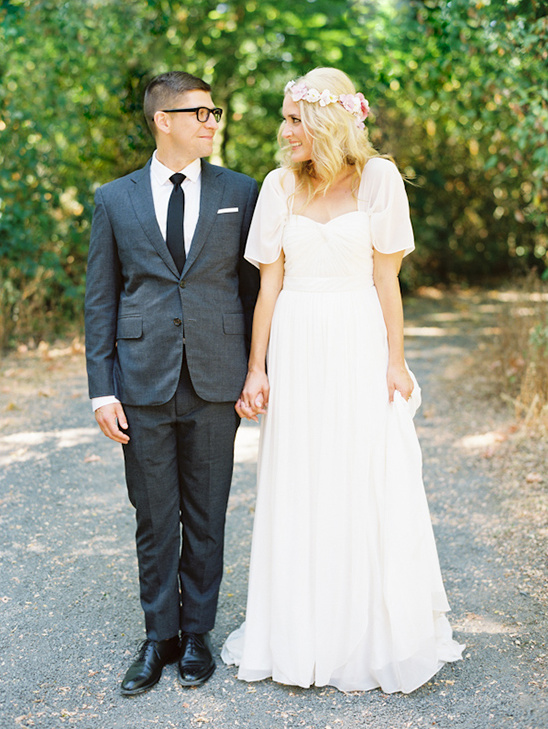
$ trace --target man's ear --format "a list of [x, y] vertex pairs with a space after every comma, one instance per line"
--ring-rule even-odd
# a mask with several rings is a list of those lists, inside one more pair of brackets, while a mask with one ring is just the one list
[[170, 120], [169, 116], [164, 112], [159, 110], [154, 113], [154, 121], [156, 128], [160, 131], [164, 133], [169, 133], [170, 129]]

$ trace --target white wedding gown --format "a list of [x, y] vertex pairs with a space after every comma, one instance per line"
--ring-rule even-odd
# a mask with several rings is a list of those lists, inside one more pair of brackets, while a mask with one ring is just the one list
[[448, 661], [460, 659], [463, 647], [454, 642], [445, 613], [448, 609], [421, 474], [421, 454], [412, 419], [421, 397], [417, 384], [409, 403], [398, 394], [389, 405], [386, 380], [388, 350], [385, 324], [372, 276], [372, 246], [385, 253], [414, 249], [405, 187], [393, 163], [376, 157], [365, 165], [356, 209], [323, 224], [288, 210], [293, 184], [289, 172], [272, 171], [263, 184], [245, 255], [252, 262], [272, 263], [283, 249], [285, 256], [284, 282], [273, 316], [268, 355], [268, 371], [271, 388], [268, 414], [262, 418], [258, 471], [258, 485], [245, 624], [229, 636], [222, 651], [223, 661], [239, 665], [239, 678], [251, 681], [272, 677], [275, 681], [302, 687], [332, 685], [346, 692], [380, 687], [386, 692], [410, 692], [427, 681]]

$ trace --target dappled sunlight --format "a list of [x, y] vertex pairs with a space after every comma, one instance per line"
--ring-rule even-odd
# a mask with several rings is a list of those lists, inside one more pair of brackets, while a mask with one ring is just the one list
[[86, 542], [71, 550], [68, 557], [74, 559], [79, 559], [83, 557], [109, 557], [114, 560], [118, 560], [123, 557], [136, 557], [135, 550], [135, 545], [129, 540], [122, 543], [118, 535], [112, 537], [108, 537], [102, 534]]
[[475, 309], [478, 313], [498, 316], [500, 311], [500, 306], [496, 303], [488, 303], [485, 302], [476, 304]]
[[439, 312], [431, 314], [429, 318], [434, 321], [439, 322], [461, 322], [463, 317], [461, 312], [439, 311]]
[[[405, 326], [404, 333], [406, 337], [411, 337], [446, 338], [459, 336], [463, 334], [462, 317], [452, 317], [452, 315], [448, 315], [448, 321], [454, 321], [455, 326], [449, 326], [445, 325], [441, 327], [435, 326]], [[485, 336], [491, 336], [499, 333], [500, 328], [496, 326], [479, 326], [474, 322], [468, 320], [467, 325], [474, 330], [475, 333]], [[439, 321], [442, 322], [443, 318], [439, 316]]]
[[[462, 335], [462, 327], [450, 327], [446, 326], [442, 327], [414, 326], [406, 326], [404, 332], [406, 337], [426, 337], [430, 338], [441, 337], [452, 337]], [[476, 326], [474, 323], [473, 327], [475, 332], [482, 335], [493, 335], [499, 333], [499, 327], [485, 326]]]
[[533, 291], [525, 292], [518, 290], [502, 291], [492, 290], [485, 293], [490, 298], [500, 302], [509, 303], [528, 301], [533, 302], [548, 302], [548, 293]]
[[63, 449], [90, 444], [96, 440], [99, 431], [94, 427], [87, 428], [74, 428], [45, 431], [26, 431], [15, 433], [0, 437], [0, 466], [6, 466], [12, 463], [44, 458], [46, 454], [42, 446], [47, 445], [49, 451]]
[[506, 436], [499, 431], [488, 431], [488, 432], [470, 435], [464, 437], [457, 441], [456, 446], [469, 450], [483, 449], [488, 447], [492, 447], [502, 442], [506, 439]]
[[501, 621], [497, 620], [490, 616], [480, 615], [472, 613], [468, 613], [460, 620], [453, 620], [453, 624], [456, 630], [463, 633], [474, 634], [487, 634], [492, 635], [513, 633], [512, 629]]
[[414, 326], [405, 326], [405, 336], [416, 337], [442, 337], [455, 336], [461, 333], [459, 328], [444, 327]]

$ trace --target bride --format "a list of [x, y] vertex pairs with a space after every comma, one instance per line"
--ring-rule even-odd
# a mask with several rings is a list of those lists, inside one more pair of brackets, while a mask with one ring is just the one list
[[448, 610], [421, 474], [421, 454], [412, 419], [420, 400], [420, 390], [404, 359], [402, 304], [398, 276], [403, 257], [415, 248], [404, 183], [393, 162], [376, 154], [363, 127], [369, 105], [343, 72], [330, 68], [319, 68], [286, 85], [280, 139], [286, 155], [284, 165], [268, 174], [262, 188], [246, 248], [246, 258], [260, 268], [261, 286], [255, 313], [247, 379], [236, 408], [241, 417], [262, 419], [258, 471], [258, 488], [245, 623], [228, 637], [222, 652], [223, 661], [239, 665], [238, 677], [249, 682], [266, 678], [302, 687], [332, 685], [346, 692], [381, 687], [386, 692], [410, 692], [430, 679], [447, 662], [460, 659], [463, 647], [455, 642], [445, 614]]

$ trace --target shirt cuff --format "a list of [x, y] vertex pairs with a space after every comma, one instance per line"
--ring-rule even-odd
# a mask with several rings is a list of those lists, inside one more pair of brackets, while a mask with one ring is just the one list
[[91, 398], [91, 403], [93, 411], [94, 411], [103, 406], [120, 402], [113, 394], [108, 396], [103, 396]]

